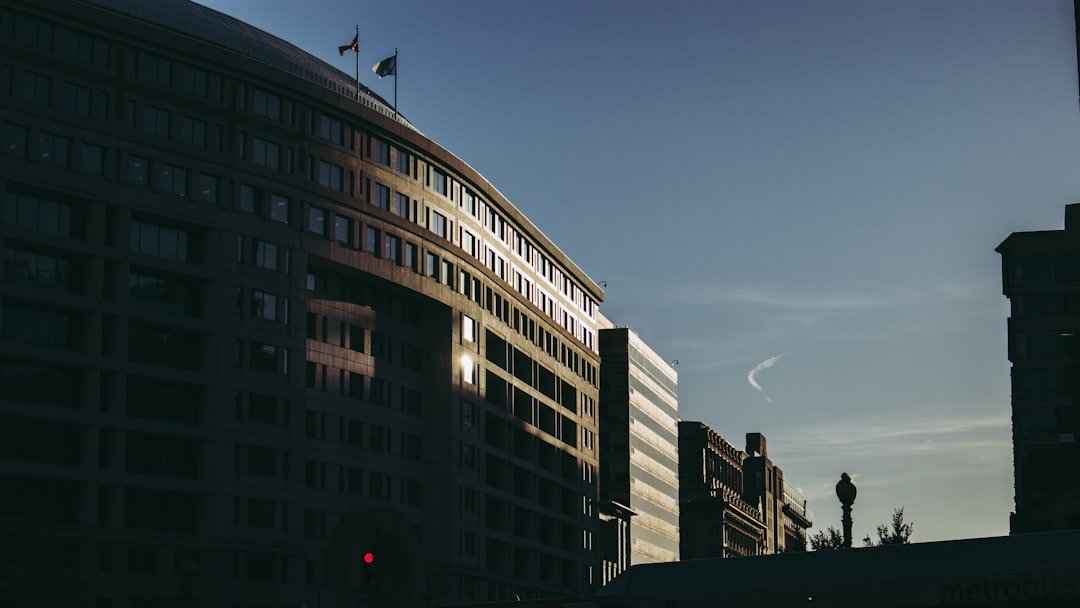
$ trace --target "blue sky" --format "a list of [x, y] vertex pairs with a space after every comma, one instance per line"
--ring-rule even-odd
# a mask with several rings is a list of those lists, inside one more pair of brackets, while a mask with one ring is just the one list
[[853, 514], [859, 539], [903, 505], [918, 542], [1006, 534], [1013, 503], [1005, 297], [1001, 294], [1000, 259], [993, 249], [1012, 231], [1062, 228], [1065, 203], [1080, 200], [1080, 120], [1072, 3], [1064, 0], [650, 0], [422, 0], [366, 1], [204, 0], [205, 4], [266, 30], [353, 74], [354, 58], [337, 55], [359, 24], [361, 81], [390, 100], [394, 94], [393, 78], [376, 79], [369, 68], [399, 49], [398, 109], [426, 134], [482, 173], [595, 280], [608, 282], [602, 312], [619, 325], [628, 325], [664, 357], [679, 361], [680, 414], [704, 422], [740, 448], [747, 432], [765, 432], [771, 458], [809, 498], [816, 529], [840, 523], [833, 485], [846, 470], [860, 489]]

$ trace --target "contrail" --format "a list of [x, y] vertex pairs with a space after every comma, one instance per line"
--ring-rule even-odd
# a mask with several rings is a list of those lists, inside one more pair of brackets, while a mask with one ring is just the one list
[[[765, 360], [760, 363], [748, 373], [747, 379], [752, 386], [759, 391], [764, 391], [763, 387], [756, 381], [756, 375], [760, 372], [773, 366], [783, 357], [790, 353], [783, 353], [783, 354], [772, 357]], [[770, 398], [766, 397], [767, 401], [772, 402]]]

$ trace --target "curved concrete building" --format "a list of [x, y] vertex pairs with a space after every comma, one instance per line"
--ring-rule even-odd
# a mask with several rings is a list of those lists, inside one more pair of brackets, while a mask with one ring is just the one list
[[117, 608], [161, 606], [393, 606], [587, 593], [596, 582], [597, 425], [599, 287], [483, 177], [344, 74], [281, 40], [213, 10], [182, 0], [0, 1], [0, 186], [4, 190], [0, 234], [0, 530], [0, 605], [71, 605]]

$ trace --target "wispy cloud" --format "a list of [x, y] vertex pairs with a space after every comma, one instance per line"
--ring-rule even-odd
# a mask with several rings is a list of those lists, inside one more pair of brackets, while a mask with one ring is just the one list
[[[757, 381], [756, 377], [760, 372], [773, 366], [782, 358], [791, 353], [783, 353], [783, 354], [772, 357], [761, 362], [748, 373], [747, 379], [751, 386], [759, 391], [764, 392], [763, 388]], [[770, 403], [772, 403], [772, 399], [766, 396], [766, 400]]]

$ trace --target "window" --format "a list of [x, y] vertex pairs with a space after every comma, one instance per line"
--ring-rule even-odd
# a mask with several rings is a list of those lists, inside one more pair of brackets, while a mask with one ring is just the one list
[[189, 116], [182, 116], [180, 126], [181, 126], [180, 137], [181, 142], [187, 144], [199, 147], [206, 147], [206, 122]]
[[447, 183], [446, 174], [435, 168], [430, 168], [430, 175], [431, 173], [430, 185], [432, 190], [444, 196], [447, 196]]
[[38, 153], [40, 160], [53, 164], [66, 167], [68, 164], [68, 157], [69, 141], [66, 137], [43, 132], [39, 134], [38, 145]]
[[9, 245], [2, 249], [2, 273], [0, 277], [6, 283], [32, 286], [38, 288], [61, 292], [78, 292], [76, 281], [77, 273], [71, 273], [72, 263], [66, 259], [46, 254], [16, 249]]
[[137, 324], [133, 323], [129, 326], [128, 337], [128, 359], [131, 361], [180, 369], [197, 370], [200, 366], [201, 341], [198, 335], [166, 327]]
[[128, 288], [128, 300], [131, 305], [141, 308], [191, 316], [198, 314], [198, 294], [196, 288], [185, 281], [167, 276], [140, 270], [133, 269], [129, 275]]
[[397, 215], [406, 219], [409, 219], [409, 198], [407, 195], [400, 193], [396, 193], [395, 203], [394, 205], [393, 212]]
[[319, 136], [327, 140], [340, 145], [343, 143], [342, 128], [342, 124], [340, 121], [324, 115], [319, 116]]
[[218, 181], [218, 177], [206, 174], [200, 174], [198, 184], [198, 200], [204, 202], [217, 203]]
[[388, 143], [372, 136], [371, 141], [373, 149], [372, 152], [372, 157], [375, 162], [386, 166], [390, 166], [390, 148]]
[[438, 280], [439, 276], [439, 260], [438, 256], [429, 252], [426, 255], [426, 271], [427, 275]]
[[307, 227], [308, 231], [324, 235], [326, 230], [326, 211], [320, 208], [314, 206], [310, 206], [309, 211]]
[[254, 318], [270, 321], [278, 321], [278, 296], [265, 292], [254, 290], [252, 292], [251, 313]]
[[258, 203], [257, 198], [256, 189], [250, 185], [242, 184], [241, 183], [239, 193], [239, 207], [240, 211], [248, 213], [256, 213], [256, 208]]
[[44, 51], [52, 51], [52, 24], [48, 22], [26, 15], [22, 15], [20, 21], [20, 28], [17, 30], [20, 35], [20, 41], [27, 46]]
[[131, 224], [130, 243], [131, 251], [181, 261], [196, 261], [195, 251], [189, 247], [189, 241], [194, 239], [189, 232], [179, 229], [162, 226], [139, 220], [133, 220]]
[[85, 63], [93, 63], [93, 38], [88, 34], [72, 30], [67, 30], [64, 43], [64, 53], [66, 57]]
[[373, 191], [373, 195], [372, 204], [382, 209], [389, 210], [390, 191], [388, 187], [379, 183], [375, 183]]
[[182, 89], [185, 93], [199, 97], [208, 97], [208, 92], [207, 84], [208, 82], [208, 75], [206, 71], [187, 65], [181, 67], [181, 85]]
[[23, 73], [22, 99], [27, 102], [32, 103], [39, 106], [46, 107], [50, 105], [51, 80], [46, 76], [28, 71]]
[[256, 240], [254, 244], [254, 258], [256, 266], [270, 270], [276, 271], [278, 267], [278, 246], [271, 242]]
[[254, 96], [254, 101], [253, 110], [256, 114], [261, 115], [276, 121], [280, 120], [281, 112], [281, 101], [279, 96], [256, 88]]
[[280, 157], [280, 149], [278, 144], [258, 137], [252, 136], [252, 162], [275, 170], [279, 169]]
[[25, 127], [18, 125], [8, 123], [3, 125], [3, 152], [23, 156], [26, 154], [27, 131]]
[[179, 196], [186, 196], [187, 192], [187, 170], [167, 163], [161, 163], [159, 169], [159, 179], [158, 188], [160, 191]]
[[82, 143], [80, 153], [80, 169], [87, 174], [102, 175], [104, 167], [103, 163], [104, 157], [104, 148], [93, 144]]
[[400, 264], [400, 238], [393, 235], [386, 234], [385, 237], [383, 258], [392, 260], [396, 264]]
[[287, 197], [277, 194], [271, 194], [271, 219], [277, 221], [284, 223], [289, 223], [289, 212], [290, 202]]
[[447, 237], [447, 228], [446, 217], [438, 212], [431, 210], [429, 220], [429, 229], [440, 237], [445, 238]]
[[404, 150], [398, 148], [396, 151], [396, 169], [400, 172], [406, 175], [412, 176], [412, 163], [410, 154]]
[[476, 342], [476, 325], [474, 319], [467, 315], [462, 314], [462, 337], [464, 341], [471, 342]]
[[140, 55], [139, 74], [144, 80], [164, 86], [171, 86], [171, 61], [156, 55], [148, 53], [143, 53]]
[[76, 85], [72, 83], [65, 83], [63, 91], [63, 107], [65, 111], [79, 116], [88, 117], [92, 114], [90, 105], [91, 95], [91, 90], [87, 87]]
[[334, 234], [336, 240], [348, 246], [352, 246], [352, 241], [353, 223], [351, 219], [340, 215], [335, 215]]
[[[13, 192], [8, 192], [5, 199], [4, 212], [4, 222], [10, 226], [67, 237], [78, 235], [75, 231], [82, 225], [76, 210], [70, 204], [38, 196]], [[76, 215], [74, 223], [72, 215]]]
[[251, 369], [274, 373], [277, 369], [278, 347], [273, 345], [257, 342], [252, 342], [251, 344], [249, 365]]
[[461, 248], [471, 255], [476, 256], [476, 240], [473, 234], [466, 230], [462, 230], [461, 241]]
[[145, 106], [143, 113], [143, 118], [144, 132], [162, 137], [169, 137], [170, 113], [166, 110], [152, 106]]
[[418, 246], [415, 244], [406, 242], [404, 252], [404, 264], [415, 272], [419, 272], [419, 257]]
[[319, 163], [319, 184], [323, 186], [339, 192], [343, 190], [342, 173], [342, 167], [332, 163], [320, 160]]
[[148, 176], [149, 160], [138, 156], [129, 156], [127, 159], [127, 183], [138, 186], [147, 186], [148, 182]]
[[442, 282], [447, 285], [453, 288], [454, 268], [452, 262], [448, 260], [442, 260]]
[[365, 241], [364, 246], [366, 251], [374, 254], [378, 254], [379, 240], [379, 231], [368, 224], [365, 228]]

